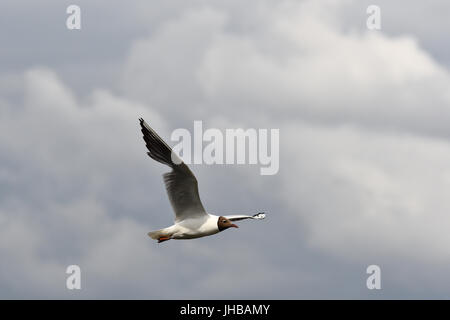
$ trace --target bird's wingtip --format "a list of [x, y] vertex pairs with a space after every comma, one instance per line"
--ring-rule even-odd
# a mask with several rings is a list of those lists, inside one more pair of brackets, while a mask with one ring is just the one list
[[260, 212], [254, 215], [253, 216], [254, 219], [264, 219], [266, 217], [266, 213], [264, 212]]

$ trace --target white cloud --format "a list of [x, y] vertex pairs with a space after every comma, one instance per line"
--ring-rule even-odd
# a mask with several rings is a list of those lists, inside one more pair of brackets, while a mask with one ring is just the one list
[[190, 119], [223, 115], [234, 119], [238, 109], [242, 118], [261, 117], [263, 112], [276, 115], [277, 119], [304, 118], [321, 123], [351, 123], [378, 128], [396, 129], [438, 135], [448, 135], [446, 120], [449, 116], [450, 94], [450, 78], [448, 72], [417, 44], [417, 39], [410, 35], [388, 36], [380, 32], [365, 30], [344, 31], [343, 23], [339, 21], [339, 2], [321, 1], [283, 2], [274, 4], [260, 3], [249, 21], [257, 20], [260, 24], [236, 31], [230, 12], [222, 8], [189, 10], [178, 18], [161, 25], [151, 36], [135, 42], [125, 66], [125, 92], [135, 98], [162, 108], [165, 114], [181, 113]]
[[173, 110], [185, 109], [186, 114], [201, 97], [201, 92], [196, 80], [196, 70], [203, 59], [203, 55], [213, 36], [222, 28], [226, 18], [224, 14], [208, 8], [198, 10], [188, 10], [178, 19], [166, 22], [147, 39], [143, 39], [135, 42], [130, 51], [125, 68], [123, 82], [126, 94], [156, 105], [160, 107], [167, 107]]
[[[0, 277], [4, 291], [0, 291], [1, 297], [90, 298], [108, 297], [171, 298], [203, 297], [207, 294], [222, 297], [226, 293], [233, 295], [237, 287], [224, 287], [238, 267], [240, 273], [246, 275], [246, 282], [253, 288], [260, 283], [259, 275], [272, 267], [263, 263], [264, 257], [254, 253], [251, 247], [239, 245], [239, 251], [229, 250], [216, 251], [200, 242], [157, 245], [147, 237], [146, 232], [169, 224], [173, 218], [160, 174], [168, 169], [156, 164], [146, 156], [137, 119], [143, 115], [164, 136], [169, 136], [164, 120], [151, 108], [117, 96], [106, 90], [94, 90], [90, 98], [78, 99], [50, 69], [39, 68], [28, 71], [22, 78], [23, 105], [3, 105], [0, 123], [0, 159], [4, 166], [0, 172], [2, 193], [0, 209], [0, 255], [3, 261]], [[66, 267], [72, 264], [80, 265], [82, 272], [82, 292], [65, 290]], [[242, 255], [242, 265], [238, 263], [231, 269], [225, 263], [238, 254]], [[220, 244], [216, 238], [216, 250], [228, 248], [229, 243]], [[222, 292], [216, 292], [215, 283], [224, 283]], [[258, 273], [253, 270], [253, 264], [262, 264]], [[198, 266], [199, 259], [204, 260], [204, 267]], [[197, 287], [197, 292], [191, 292], [192, 287]]]
[[[386, 134], [363, 130], [353, 127], [339, 127], [333, 128], [303, 124], [287, 128], [284, 132], [288, 137], [283, 146], [289, 155], [284, 163], [283, 188], [280, 193], [290, 207], [309, 228], [308, 242], [310, 246], [321, 249], [345, 259], [356, 260], [364, 260], [377, 252], [385, 256], [394, 255], [412, 259], [423, 259], [431, 261], [450, 263], [446, 254], [449, 237], [447, 227], [450, 223], [447, 213], [450, 209], [447, 192], [450, 186], [450, 170], [448, 166], [450, 159], [450, 146], [447, 141], [411, 135]], [[299, 181], [298, 188], [290, 188], [290, 182], [293, 177]]]
[[295, 6], [276, 8], [268, 18], [264, 27], [255, 35], [236, 34], [223, 32], [215, 37], [206, 54], [206, 58], [199, 72], [203, 89], [211, 105], [220, 100], [220, 107], [227, 106], [229, 111], [242, 107], [274, 113], [280, 118], [302, 117], [320, 122], [354, 123], [366, 126], [387, 127], [438, 134], [448, 134], [446, 122], [441, 120], [450, 118], [449, 110], [450, 100], [449, 94], [450, 78], [447, 71], [433, 60], [417, 43], [413, 37], [388, 37], [381, 33], [367, 31], [363, 32], [344, 33], [340, 28], [308, 10], [310, 2]]
[[[2, 236], [0, 254], [8, 264], [3, 270], [2, 282], [13, 288], [13, 294], [19, 297], [30, 296], [54, 296], [65, 293], [64, 282], [66, 265], [84, 262], [86, 256], [95, 256], [96, 243], [106, 240], [113, 245], [127, 233], [139, 232], [144, 241], [147, 230], [134, 220], [125, 220], [126, 212], [109, 212], [108, 199], [121, 198], [125, 202], [134, 201], [145, 192], [133, 193], [142, 187], [137, 178], [143, 171], [152, 172], [145, 154], [145, 148], [139, 139], [138, 116], [148, 117], [162, 129], [165, 123], [154, 110], [113, 95], [107, 91], [96, 91], [84, 102], [80, 102], [61, 82], [51, 70], [41, 68], [28, 71], [23, 78], [23, 105], [3, 105], [0, 123], [0, 150], [3, 167], [1, 172], [2, 186], [6, 193], [2, 196], [1, 231]], [[117, 188], [121, 181], [126, 182], [134, 179], [135, 184]], [[147, 195], [148, 202], [153, 203], [157, 198]], [[153, 166], [154, 174], [159, 175], [156, 170]]]

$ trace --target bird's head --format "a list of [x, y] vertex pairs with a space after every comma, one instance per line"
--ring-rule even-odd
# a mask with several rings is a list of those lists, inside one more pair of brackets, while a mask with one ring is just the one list
[[234, 224], [228, 219], [222, 216], [221, 215], [218, 219], [217, 225], [220, 232], [227, 229], [231, 227], [238, 228], [238, 226]]

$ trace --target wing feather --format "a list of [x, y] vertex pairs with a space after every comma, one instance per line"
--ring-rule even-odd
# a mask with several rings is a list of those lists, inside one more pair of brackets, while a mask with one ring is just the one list
[[249, 215], [233, 215], [223, 216], [226, 218], [230, 220], [231, 221], [237, 221], [247, 219], [264, 219], [266, 215], [264, 212], [261, 212], [251, 216]]
[[180, 221], [189, 218], [207, 215], [199, 196], [197, 179], [188, 167], [144, 120], [140, 118], [141, 131], [148, 150], [147, 154], [153, 159], [159, 162], [167, 165], [172, 168], [172, 171], [164, 174], [163, 178], [168, 196], [176, 217], [175, 221]]

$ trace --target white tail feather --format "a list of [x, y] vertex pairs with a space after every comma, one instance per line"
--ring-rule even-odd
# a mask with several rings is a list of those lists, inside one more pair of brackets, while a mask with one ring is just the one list
[[165, 229], [161, 229], [159, 230], [148, 232], [148, 236], [155, 240], [159, 240], [159, 238], [166, 236], [167, 236], [166, 230]]

